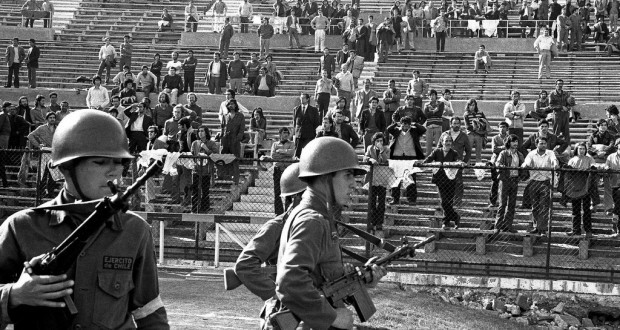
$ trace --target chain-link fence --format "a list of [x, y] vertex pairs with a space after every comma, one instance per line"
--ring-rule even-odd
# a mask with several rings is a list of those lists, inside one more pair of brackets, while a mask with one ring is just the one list
[[[414, 258], [401, 263], [401, 270], [446, 273], [504, 275], [539, 278], [592, 279], [598, 273], [603, 281], [615, 281], [620, 243], [616, 205], [620, 205], [619, 172], [595, 163], [585, 166], [578, 162], [554, 170], [483, 166], [464, 166], [459, 163], [423, 163], [409, 160], [390, 160], [389, 164], [366, 164], [368, 175], [359, 178], [350, 206], [335, 213], [337, 218], [398, 246], [404, 236], [410, 242], [417, 242], [436, 234], [439, 239], [418, 250]], [[138, 156], [128, 165], [120, 182], [121, 189], [131, 184], [152, 159], [165, 156], [165, 169], [162, 173], [150, 179], [131, 203], [131, 209], [140, 212], [155, 226], [154, 239], [168, 259], [177, 257], [221, 261], [234, 261], [241, 250], [265, 222], [287, 209], [292, 200], [280, 198], [279, 182], [284, 168], [290, 163], [264, 158], [240, 158], [219, 154], [197, 156], [174, 154], [163, 151], [159, 156], [155, 154]], [[63, 179], [59, 171], [48, 167], [49, 150], [0, 150], [0, 172], [2, 181], [0, 208], [3, 218], [20, 210], [38, 205], [54, 197], [62, 187]], [[340, 230], [342, 245], [359, 254], [376, 255], [382, 252], [349, 230]]]

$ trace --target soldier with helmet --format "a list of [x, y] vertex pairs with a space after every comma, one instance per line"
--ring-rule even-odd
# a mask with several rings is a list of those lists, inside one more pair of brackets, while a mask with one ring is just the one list
[[[353, 313], [344, 306], [332, 306], [322, 294], [319, 289], [324, 282], [337, 279], [345, 274], [345, 266], [342, 261], [340, 245], [335, 221], [332, 214], [335, 208], [351, 206], [352, 200], [351, 195], [355, 188], [355, 176], [367, 173], [359, 165], [355, 150], [347, 143], [335, 137], [324, 137], [310, 142], [301, 153], [299, 178], [309, 184], [300, 203], [289, 215], [281, 234], [277, 268], [276, 291], [279, 301], [301, 321], [300, 328], [326, 329], [332, 327], [342, 329], [353, 329]], [[369, 286], [374, 286], [386, 273], [385, 269], [376, 265], [372, 265], [372, 280]]]
[[243, 284], [253, 293], [265, 301], [265, 309], [269, 310], [275, 299], [269, 299], [275, 297], [275, 272], [270, 274], [263, 271], [261, 267], [263, 263], [267, 266], [275, 266], [277, 262], [280, 236], [285, 222], [287, 221], [288, 214], [298, 205], [301, 199], [301, 194], [306, 190], [307, 184], [298, 178], [299, 174], [299, 163], [294, 163], [285, 169], [279, 183], [281, 190], [280, 198], [291, 197], [292, 201], [291, 205], [287, 209], [288, 211], [265, 223], [251, 240], [238, 257], [235, 267], [235, 273]]
[[[132, 159], [124, 129], [115, 118], [103, 112], [94, 110], [82, 110], [66, 116], [57, 128], [52, 143], [51, 166], [58, 167], [65, 178], [64, 187], [56, 198], [36, 208], [21, 211], [8, 218], [0, 227], [0, 329], [13, 322], [15, 329], [79, 329], [83, 328], [132, 329], [169, 329], [166, 311], [159, 294], [157, 268], [149, 225], [133, 212], [119, 213], [107, 220], [107, 225], [90, 240], [70, 270], [63, 275], [31, 275], [25, 263], [33, 265], [39, 262], [41, 255], [55, 247], [92, 213], [98, 200], [112, 193], [106, 182], [121, 178], [124, 163]], [[60, 298], [71, 295], [78, 310], [78, 314], [71, 315]], [[37, 315], [32, 315], [32, 307], [37, 309]]]

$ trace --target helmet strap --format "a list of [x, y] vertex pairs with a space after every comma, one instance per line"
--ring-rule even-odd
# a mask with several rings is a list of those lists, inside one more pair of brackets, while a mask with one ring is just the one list
[[76, 164], [79, 160], [78, 158], [78, 160], [74, 160], [73, 162], [67, 169], [71, 181], [75, 190], [75, 192], [79, 196], [75, 196], [77, 197], [83, 201], [89, 201], [90, 199], [86, 197], [81, 188], [79, 182], [78, 183], [75, 167], [76, 169]]

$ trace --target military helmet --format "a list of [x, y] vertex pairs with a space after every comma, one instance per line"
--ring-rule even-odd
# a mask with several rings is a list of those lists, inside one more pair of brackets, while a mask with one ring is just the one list
[[59, 123], [52, 140], [52, 166], [57, 166], [66, 162], [84, 157], [132, 158], [134, 158], [129, 152], [128, 143], [126, 133], [121, 124], [116, 118], [102, 111], [101, 110], [77, 110], [68, 115]]
[[321, 137], [313, 140], [306, 145], [303, 150], [300, 157], [300, 171], [299, 178], [304, 178], [323, 175], [343, 170], [353, 169], [355, 175], [361, 175], [366, 174], [366, 170], [360, 167], [356, 152], [350, 144], [339, 138], [331, 137]]
[[297, 194], [303, 191], [307, 188], [307, 184], [299, 179], [299, 163], [294, 163], [287, 167], [282, 174], [280, 181], [281, 197], [285, 197]]

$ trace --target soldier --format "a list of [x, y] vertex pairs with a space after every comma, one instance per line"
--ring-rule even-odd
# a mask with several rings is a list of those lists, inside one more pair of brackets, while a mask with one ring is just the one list
[[[282, 230], [278, 259], [276, 283], [277, 298], [301, 321], [300, 328], [326, 329], [331, 327], [350, 330], [353, 326], [352, 312], [343, 306], [332, 306], [321, 293], [318, 288], [326, 281], [337, 279], [345, 274], [345, 267], [342, 262], [340, 247], [335, 223], [332, 216], [334, 208], [347, 207], [352, 204], [351, 194], [355, 188], [355, 175], [364, 175], [366, 171], [359, 166], [355, 150], [343, 140], [332, 137], [324, 137], [311, 141], [302, 152], [300, 159], [300, 179], [308, 184], [299, 206], [292, 211]], [[372, 280], [368, 286], [375, 286], [386, 273], [384, 268], [372, 265]]]
[[[3, 302], [1, 308], [0, 327], [4, 328], [7, 323], [14, 323], [16, 329], [70, 329], [87, 328], [130, 329], [169, 329], [166, 311], [159, 294], [157, 268], [149, 225], [137, 215], [131, 212], [115, 214], [108, 223], [86, 246], [73, 266], [65, 275], [32, 275], [29, 266], [40, 262], [41, 255], [60, 243], [94, 210], [96, 200], [111, 194], [107, 182], [121, 177], [124, 164], [134, 157], [129, 153], [126, 134], [120, 123], [111, 115], [95, 110], [82, 110], [70, 114], [59, 124], [52, 143], [51, 166], [58, 167], [65, 178], [64, 187], [56, 198], [36, 208], [21, 211], [8, 218], [0, 227], [0, 294]], [[59, 299], [71, 295], [79, 313], [71, 315]], [[36, 317], [32, 314], [36, 307]]]
[[292, 198], [292, 202], [286, 212], [265, 223], [240, 254], [235, 265], [235, 273], [243, 284], [253, 293], [265, 301], [265, 305], [269, 306], [270, 302], [266, 302], [272, 298], [275, 297], [275, 275], [262, 271], [261, 265], [264, 263], [268, 266], [275, 266], [277, 261], [279, 242], [283, 226], [287, 219], [288, 215], [299, 203], [301, 199], [301, 194], [306, 190], [307, 184], [298, 179], [299, 171], [299, 162], [289, 166], [283, 173], [280, 181], [281, 193], [280, 197], [287, 198]]

